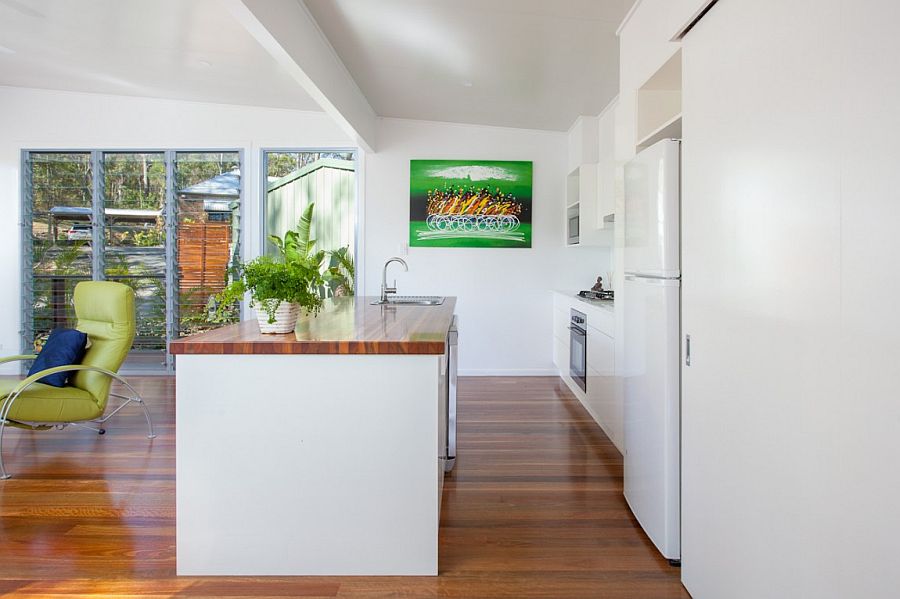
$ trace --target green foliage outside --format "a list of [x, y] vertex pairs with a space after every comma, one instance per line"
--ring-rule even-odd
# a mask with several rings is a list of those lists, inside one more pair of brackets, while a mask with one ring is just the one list
[[345, 246], [336, 250], [329, 252], [331, 258], [328, 269], [325, 274], [326, 280], [331, 288], [333, 296], [354, 296], [354, 286], [355, 268], [353, 258], [349, 253], [349, 248]]
[[267, 175], [270, 179], [275, 178], [280, 178], [292, 173], [311, 163], [321, 159], [335, 159], [352, 161], [354, 158], [354, 152], [270, 152], [266, 154], [267, 166]]
[[[261, 258], [231, 271], [232, 283], [216, 299], [215, 310], [208, 310], [205, 300], [212, 292], [201, 288], [180, 291], [179, 333], [188, 334], [208, 328], [211, 323], [234, 322], [238, 316], [237, 304], [247, 290], [272, 317], [280, 301], [298, 302], [310, 313], [318, 313], [327, 290], [334, 295], [352, 295], [355, 270], [349, 248], [344, 247], [331, 251], [315, 250], [316, 240], [309, 238], [314, 210], [311, 204], [295, 230], [287, 233], [281, 241], [281, 255], [276, 258]], [[91, 278], [90, 241], [65, 239], [72, 222], [59, 220], [55, 232], [50, 230], [50, 210], [55, 207], [91, 208], [93, 179], [91, 156], [89, 152], [32, 154], [30, 160], [34, 230], [33, 255], [34, 275], [78, 277], [65, 282], [64, 295], [67, 299], [78, 280]], [[138, 255], [129, 254], [127, 248], [165, 248], [164, 220], [161, 216], [151, 225], [116, 222], [115, 217], [106, 217], [107, 247], [122, 250], [105, 252], [105, 277], [134, 287], [139, 304], [138, 332], [143, 348], [164, 349], [166, 333], [164, 272], [157, 272]], [[162, 211], [165, 205], [166, 173], [164, 154], [111, 152], [103, 154], [103, 190], [105, 208]], [[237, 152], [176, 153], [175, 187], [180, 190], [240, 167]], [[33, 324], [36, 335], [52, 325], [57, 311], [63, 310], [68, 321], [75, 319], [69, 302], [60, 303], [50, 279], [35, 280]], [[329, 158], [353, 160], [353, 152], [295, 152], [268, 154], [268, 177], [282, 177], [316, 160]], [[194, 219], [184, 213], [183, 223]]]
[[[300, 260], [306, 261], [323, 266], [326, 255], [330, 256], [328, 266], [323, 273], [323, 279], [328, 286], [332, 295], [353, 295], [353, 282], [355, 274], [355, 270], [352, 257], [347, 246], [331, 251], [320, 250], [315, 252], [316, 239], [311, 239], [313, 223], [315, 204], [311, 202], [305, 209], [295, 229], [287, 232], [283, 239], [274, 235], [269, 235], [269, 240], [276, 248], [279, 254], [285, 261]], [[326, 295], [324, 287], [321, 292], [322, 297]]]
[[283, 239], [275, 235], [269, 235], [269, 239], [276, 248], [285, 262], [298, 261], [314, 262], [316, 264], [322, 264], [326, 252], [322, 250], [314, 253], [314, 248], [317, 240], [311, 238], [314, 209], [315, 203], [310, 203], [305, 209], [295, 229], [286, 232]]
[[[63, 219], [50, 215], [53, 208], [90, 208], [92, 204], [93, 172], [90, 152], [65, 153], [30, 153], [29, 165], [32, 203], [33, 312], [32, 327], [37, 337], [61, 320], [71, 323], [75, 317], [70, 300], [72, 291], [79, 280], [89, 280], [92, 274], [91, 255], [93, 248], [88, 240], [67, 238], [67, 233], [74, 223], [89, 223], [88, 217]], [[116, 280], [135, 288], [137, 302], [138, 336], [135, 346], [147, 349], [164, 349], [166, 334], [166, 288], [161, 253], [136, 253], [129, 248], [165, 248], [166, 239], [162, 215], [147, 223], [127, 222], [107, 213], [105, 225], [106, 241], [104, 278]], [[102, 159], [102, 187], [104, 208], [156, 211], [164, 210], [166, 194], [166, 171], [164, 153], [145, 153], [106, 152]], [[241, 167], [237, 152], [177, 152], [174, 187], [181, 189]], [[184, 335], [209, 327], [210, 321], [205, 305], [211, 293], [207, 288], [180, 292], [179, 330]], [[227, 321], [234, 321], [237, 315], [234, 311]]]

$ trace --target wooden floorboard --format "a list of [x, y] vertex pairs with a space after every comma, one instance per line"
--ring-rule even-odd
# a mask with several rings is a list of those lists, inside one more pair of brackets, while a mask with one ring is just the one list
[[[32, 598], [129, 597], [321, 597], [674, 599], [690, 597], [679, 583], [679, 571], [661, 558], [633, 518], [622, 497], [622, 456], [558, 378], [462, 378], [459, 385], [459, 459], [445, 484], [440, 543], [439, 577], [260, 577], [176, 577], [175, 568], [174, 378], [166, 377], [132, 378], [152, 409], [159, 436], [150, 443], [140, 411], [127, 409], [110, 421], [106, 436], [76, 429], [37, 432], [9, 430], [4, 441], [4, 459], [14, 478], [0, 482], [0, 595]], [[290, 434], [289, 426], [276, 434]]]

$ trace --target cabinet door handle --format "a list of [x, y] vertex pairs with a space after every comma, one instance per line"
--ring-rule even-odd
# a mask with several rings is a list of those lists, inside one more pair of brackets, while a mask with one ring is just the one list
[[685, 335], [685, 366], [691, 366], [691, 339], [690, 335]]

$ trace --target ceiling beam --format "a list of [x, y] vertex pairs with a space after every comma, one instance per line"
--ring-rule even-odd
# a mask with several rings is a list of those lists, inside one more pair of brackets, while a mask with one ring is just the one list
[[349, 136], [366, 151], [373, 152], [375, 148], [376, 114], [302, 0], [229, 0], [229, 11], [247, 30]]

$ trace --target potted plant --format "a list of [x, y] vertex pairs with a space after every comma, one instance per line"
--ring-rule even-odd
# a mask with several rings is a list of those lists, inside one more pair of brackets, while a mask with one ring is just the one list
[[228, 308], [242, 299], [245, 293], [250, 292], [251, 307], [256, 308], [261, 333], [288, 333], [293, 331], [301, 310], [309, 314], [317, 314], [323, 303], [319, 290], [324, 284], [321, 266], [326, 252], [311, 252], [316, 240], [309, 239], [313, 205], [311, 204], [304, 213], [296, 230], [287, 232], [284, 239], [274, 236], [269, 237], [278, 250], [278, 257], [262, 256], [247, 263], [239, 264], [237, 276], [216, 298], [216, 315], [223, 318]]
[[295, 261], [291, 262], [280, 261], [270, 256], [261, 256], [241, 266], [239, 276], [217, 296], [217, 310], [231, 305], [243, 298], [245, 293], [250, 292], [251, 307], [256, 308], [261, 333], [288, 333], [293, 331], [301, 310], [315, 314], [320, 309], [322, 302], [317, 289], [324, 282], [317, 267]]

